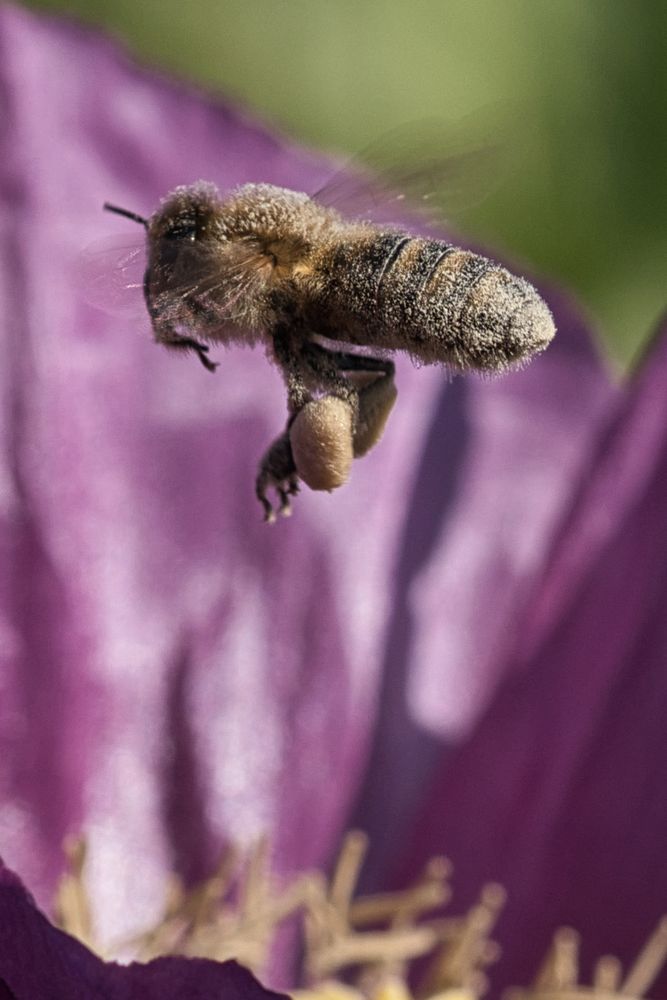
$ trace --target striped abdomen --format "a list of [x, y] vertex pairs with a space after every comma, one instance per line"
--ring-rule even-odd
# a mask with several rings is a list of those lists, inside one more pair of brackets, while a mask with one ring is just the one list
[[394, 232], [366, 231], [362, 235], [341, 242], [329, 258], [322, 306], [330, 310], [337, 338], [395, 350], [405, 350], [423, 362], [441, 362], [462, 369], [501, 370], [545, 348], [556, 332], [549, 309], [532, 286], [494, 262], [441, 241], [425, 239]]

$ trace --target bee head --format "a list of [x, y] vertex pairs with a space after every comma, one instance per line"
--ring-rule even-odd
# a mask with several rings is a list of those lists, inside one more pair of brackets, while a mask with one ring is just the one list
[[150, 219], [147, 226], [150, 242], [165, 241], [175, 246], [205, 241], [207, 237], [215, 236], [216, 222], [220, 209], [220, 198], [217, 188], [209, 183], [199, 182], [193, 185], [177, 187], [161, 204], [159, 208]]
[[199, 182], [192, 185], [178, 187], [165, 198], [147, 223], [148, 245], [148, 263], [145, 282], [145, 292], [149, 310], [153, 316], [164, 311], [173, 312], [177, 302], [169, 300], [170, 294], [180, 295], [187, 289], [193, 292], [209, 284], [212, 276], [219, 272], [225, 241], [220, 231], [220, 197], [215, 185]]

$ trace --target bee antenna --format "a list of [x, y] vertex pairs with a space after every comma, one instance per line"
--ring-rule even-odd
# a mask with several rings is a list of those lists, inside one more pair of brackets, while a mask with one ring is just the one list
[[128, 218], [142, 225], [146, 228], [148, 228], [148, 220], [138, 214], [111, 204], [105, 201], [103, 209], [115, 213]]

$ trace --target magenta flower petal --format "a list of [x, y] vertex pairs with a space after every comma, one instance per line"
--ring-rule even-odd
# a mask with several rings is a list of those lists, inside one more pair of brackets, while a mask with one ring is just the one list
[[286, 1000], [282, 995], [264, 989], [250, 972], [233, 961], [221, 963], [201, 959], [160, 958], [146, 964], [134, 963], [128, 966], [104, 962], [69, 935], [54, 928], [35, 906], [17, 877], [0, 863], [0, 999], [5, 1000], [46, 1000], [55, 996], [62, 1000], [156, 1000], [210, 1000], [214, 997], [223, 997], [227, 1000]]
[[506, 952], [493, 983], [526, 982], [556, 926], [567, 923], [582, 932], [586, 959], [609, 953], [632, 959], [667, 906], [667, 798], [664, 793], [664, 772], [667, 755], [667, 614], [667, 400], [664, 389], [667, 372], [667, 326], [637, 375], [564, 522], [537, 593], [516, 633], [509, 669], [489, 709], [458, 754], [443, 765], [440, 778], [430, 790], [411, 850], [411, 872], [435, 849], [446, 848], [456, 864], [456, 887], [464, 899], [473, 899], [481, 878], [501, 880], [509, 892], [509, 904], [498, 931]]
[[[213, 176], [222, 186], [253, 177], [312, 189], [321, 184], [327, 165], [284, 145], [260, 128], [194, 93], [136, 69], [111, 45], [88, 32], [4, 6], [0, 12], [3, 86], [11, 112], [3, 120], [3, 391], [2, 570], [1, 829], [3, 850], [46, 906], [62, 863], [60, 843], [66, 831], [90, 830], [93, 879], [101, 905], [101, 935], [129, 930], [123, 898], [133, 894], [132, 926], [140, 928], [160, 904], [166, 873], [175, 867], [191, 878], [209, 873], [227, 837], [246, 840], [274, 830], [277, 856], [285, 867], [313, 863], [332, 849], [364, 747], [375, 678], [366, 668], [366, 651], [386, 610], [382, 581], [388, 573], [387, 535], [401, 523], [400, 490], [411, 461], [380, 498], [359, 490], [337, 511], [323, 512], [323, 498], [303, 496], [298, 517], [271, 530], [262, 525], [252, 490], [256, 462], [285, 419], [284, 390], [260, 352], [228, 352], [220, 377], [163, 354], [151, 342], [145, 316], [129, 323], [93, 310], [82, 298], [76, 256], [100, 232], [126, 232], [128, 224], [101, 212], [105, 198], [148, 212], [175, 182]], [[378, 538], [364, 535], [353, 547], [368, 569], [364, 579], [340, 581], [346, 546], [330, 523], [336, 518], [343, 529], [365, 506], [378, 520]], [[293, 822], [324, 786], [338, 791], [318, 805], [307, 828]], [[402, 441], [417, 461], [419, 428], [407, 425]]]
[[[127, 321], [95, 310], [84, 300], [77, 260], [82, 247], [106, 233], [137, 238], [131, 222], [102, 214], [104, 200], [147, 214], [173, 185], [207, 177], [223, 187], [255, 179], [316, 191], [330, 166], [201, 94], [133, 66], [113, 45], [82, 29], [5, 6], [0, 9], [0, 81], [5, 109], [0, 140], [2, 346], [0, 512], [0, 848], [46, 907], [62, 864], [60, 845], [65, 833], [87, 830], [96, 924], [103, 942], [141, 929], [157, 915], [169, 870], [191, 879], [210, 873], [225, 842], [272, 834], [277, 869], [288, 872], [327, 860], [364, 777], [377, 709], [383, 714], [369, 780], [381, 794], [365, 803], [367, 824], [395, 842], [419, 783], [443, 738], [459, 738], [478, 716], [505, 663], [502, 649], [613, 391], [580, 321], [561, 297], [549, 294], [559, 330], [555, 345], [527, 371], [495, 382], [447, 381], [440, 371], [399, 364], [399, 400], [381, 446], [355, 466], [350, 484], [332, 496], [303, 493], [293, 519], [267, 530], [252, 497], [256, 460], [284, 422], [284, 390], [261, 352], [220, 351], [221, 372], [212, 378], [193, 360], [169, 358], [151, 343], [146, 316]], [[436, 670], [445, 635], [453, 644], [443, 687]], [[458, 682], [468, 660], [472, 690]], [[396, 783], [387, 794], [387, 767]]]

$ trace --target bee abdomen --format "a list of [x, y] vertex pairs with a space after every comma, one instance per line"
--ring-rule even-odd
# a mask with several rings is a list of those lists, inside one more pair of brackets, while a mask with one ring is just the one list
[[[382, 308], [392, 310], [396, 304], [392, 299], [399, 299], [403, 296], [414, 299], [416, 293], [418, 298], [444, 260], [455, 248], [443, 242], [425, 240], [405, 236], [397, 241], [394, 249], [387, 258], [379, 274], [377, 284], [377, 299]], [[412, 314], [413, 300], [407, 310], [408, 316]]]
[[417, 238], [404, 238], [395, 244], [377, 281], [377, 303], [379, 317], [389, 337], [398, 336], [396, 347], [406, 348], [417, 358], [426, 362], [443, 362], [458, 368], [474, 368], [482, 370], [501, 370], [545, 348], [555, 332], [552, 318], [547, 306], [529, 283], [484, 257], [442, 242]]

